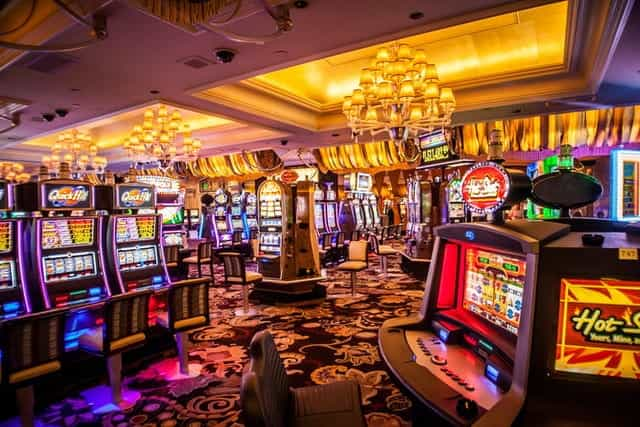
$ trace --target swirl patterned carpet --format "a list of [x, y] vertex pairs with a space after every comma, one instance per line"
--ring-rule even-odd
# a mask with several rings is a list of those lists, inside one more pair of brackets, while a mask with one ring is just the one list
[[[51, 406], [39, 419], [48, 425], [163, 426], [242, 426], [242, 418], [239, 402], [239, 385], [243, 367], [248, 360], [247, 347], [255, 331], [267, 329], [272, 332], [287, 368], [292, 386], [322, 384], [346, 378], [353, 379], [360, 383], [363, 409], [369, 426], [409, 426], [411, 403], [393, 383], [377, 348], [377, 330], [384, 320], [418, 311], [423, 294], [423, 284], [400, 272], [397, 259], [389, 258], [389, 273], [386, 279], [377, 273], [380, 261], [371, 254], [369, 270], [359, 274], [359, 292], [366, 295], [357, 299], [329, 299], [321, 305], [300, 308], [292, 307], [259, 306], [259, 315], [252, 317], [235, 317], [232, 310], [241, 304], [241, 288], [215, 288], [211, 289], [212, 313], [211, 326], [191, 333], [189, 359], [192, 368], [200, 368], [200, 375], [194, 378], [169, 380], [165, 374], [167, 365], [175, 366], [175, 358], [156, 363], [124, 380], [128, 388], [140, 392], [142, 396], [130, 410], [105, 415], [99, 418], [91, 413], [91, 407], [83, 398], [70, 398]], [[349, 275], [329, 268], [326, 283], [329, 295], [343, 294], [350, 289]], [[222, 270], [216, 270], [218, 282], [222, 279]]]

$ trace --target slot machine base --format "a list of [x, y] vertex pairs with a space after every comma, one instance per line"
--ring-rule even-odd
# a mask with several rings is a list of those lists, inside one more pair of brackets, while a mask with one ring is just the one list
[[401, 257], [401, 261], [400, 265], [402, 272], [409, 274], [418, 280], [424, 281], [426, 279], [429, 268], [430, 262], [432, 260], [425, 258], [415, 258], [402, 251], [400, 253]]
[[317, 283], [324, 278], [321, 276], [312, 276], [287, 280], [282, 280], [274, 278], [265, 277], [262, 282], [256, 285], [251, 293], [250, 298], [259, 300], [264, 303], [279, 305], [309, 305], [322, 303], [326, 298], [326, 288]]

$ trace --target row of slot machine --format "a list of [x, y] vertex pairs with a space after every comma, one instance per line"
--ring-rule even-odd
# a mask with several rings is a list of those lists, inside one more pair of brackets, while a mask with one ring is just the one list
[[320, 235], [326, 233], [334, 233], [340, 231], [338, 220], [338, 203], [335, 191], [328, 189], [324, 192], [321, 188], [317, 188], [314, 193], [314, 217], [316, 232]]
[[202, 219], [199, 234], [199, 238], [208, 238], [214, 242], [217, 248], [231, 243], [234, 231], [241, 231], [243, 240], [248, 240], [251, 235], [251, 231], [258, 229], [257, 216], [257, 200], [255, 194], [245, 191], [230, 192], [223, 189], [218, 189], [212, 196], [213, 200], [211, 206], [204, 206], [205, 212]]
[[375, 231], [381, 224], [381, 219], [376, 196], [372, 193], [352, 193], [352, 197], [350, 200], [356, 229], [364, 231]]
[[[20, 184], [15, 187], [3, 182], [1, 206], [6, 218], [0, 221], [0, 321], [28, 313], [60, 308], [70, 309], [65, 332], [65, 346], [68, 351], [76, 348], [79, 336], [88, 328], [94, 327], [100, 322], [97, 306], [112, 295], [149, 289], [154, 290], [150, 313], [152, 323], [156, 311], [165, 307], [166, 289], [171, 283], [164, 261], [161, 214], [141, 212], [155, 209], [155, 187], [146, 184], [134, 183], [95, 186], [83, 181], [55, 179]], [[14, 212], [20, 212], [20, 218], [12, 218]]]

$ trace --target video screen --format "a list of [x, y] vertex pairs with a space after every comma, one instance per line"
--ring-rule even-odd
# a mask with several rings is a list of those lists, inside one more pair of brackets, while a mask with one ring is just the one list
[[96, 252], [77, 252], [79, 253], [61, 254], [46, 256], [42, 258], [42, 262], [44, 274], [44, 279], [46, 283], [58, 282], [79, 279], [97, 275]]
[[242, 213], [241, 206], [237, 205], [233, 205], [231, 209], [231, 214], [235, 216], [240, 216]]
[[118, 248], [118, 259], [121, 272], [122, 271], [129, 271], [147, 268], [158, 264], [158, 260], [157, 247], [154, 245], [144, 245], [132, 247], [122, 248]]
[[219, 232], [222, 231], [227, 231], [228, 229], [226, 221], [216, 221], [216, 228]]
[[242, 230], [244, 229], [244, 225], [241, 219], [232, 219], [232, 226], [234, 230]]
[[15, 263], [12, 259], [8, 261], [0, 261], [0, 292], [4, 290], [13, 289], [16, 287], [16, 276]]
[[170, 206], [159, 209], [159, 213], [162, 215], [162, 219], [163, 225], [182, 225], [184, 222], [184, 215], [182, 207]]
[[56, 219], [45, 219], [41, 221], [41, 234], [42, 250], [65, 248], [93, 245], [94, 221], [92, 218], [58, 218]]
[[328, 205], [326, 212], [327, 214], [327, 223], [329, 227], [333, 229], [337, 227], [335, 213], [335, 205]]
[[116, 218], [116, 243], [123, 243], [155, 239], [156, 233], [155, 227], [156, 225], [156, 216], [124, 216]]
[[625, 281], [609, 279], [596, 280], [575, 278], [569, 279], [565, 278], [560, 281], [560, 302], [558, 308], [558, 326], [556, 342], [555, 371], [586, 375], [640, 380], [640, 281]]
[[184, 234], [181, 232], [168, 232], [163, 234], [163, 239], [164, 246], [178, 246], [182, 247], [183, 245], [183, 240]]
[[3, 254], [11, 252], [13, 248], [12, 247], [13, 243], [12, 234], [12, 228], [13, 222], [0, 222], [0, 254]]
[[463, 307], [492, 323], [516, 335], [518, 331], [522, 306], [523, 291], [526, 274], [526, 264], [524, 260], [507, 255], [476, 248], [468, 247], [465, 254], [465, 288], [463, 302]]
[[322, 205], [318, 204], [314, 204], [314, 214], [316, 227], [319, 229], [324, 229], [323, 216], [323, 212]]

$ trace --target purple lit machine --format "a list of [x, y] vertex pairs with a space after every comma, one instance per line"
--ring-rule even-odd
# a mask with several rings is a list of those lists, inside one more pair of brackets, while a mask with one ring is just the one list
[[215, 241], [217, 248], [227, 244], [230, 244], [232, 239], [232, 229], [229, 223], [227, 214], [229, 209], [230, 199], [230, 193], [220, 188], [214, 195], [214, 213], [211, 219], [213, 223], [213, 229], [215, 233]]
[[[22, 219], [0, 219], [0, 321], [26, 313], [31, 312], [31, 305], [25, 278], [23, 243], [22, 239], [24, 223]], [[0, 211], [6, 213], [13, 209], [13, 186], [5, 181], [0, 181]]]
[[[17, 209], [27, 212], [42, 212], [42, 217], [33, 218], [27, 231], [31, 249], [30, 266], [33, 300], [37, 300], [38, 310], [66, 307], [71, 309], [66, 325], [65, 336], [65, 349], [74, 349], [77, 345], [77, 338], [88, 328], [95, 326], [97, 320], [92, 313], [93, 305], [111, 296], [104, 269], [104, 252], [101, 239], [103, 222], [101, 217], [94, 215], [94, 187], [87, 182], [71, 180], [46, 180], [38, 183], [32, 182], [19, 185], [16, 190]], [[78, 216], [79, 211], [85, 215]], [[73, 210], [75, 216], [70, 216]], [[58, 216], [49, 216], [50, 213]]]

